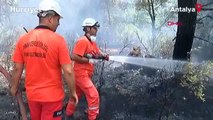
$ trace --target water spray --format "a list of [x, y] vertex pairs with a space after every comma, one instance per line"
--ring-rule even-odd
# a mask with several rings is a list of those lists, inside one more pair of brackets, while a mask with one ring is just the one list
[[180, 69], [187, 63], [189, 62], [183, 61], [173, 60], [165, 59], [149, 58], [134, 57], [128, 56], [109, 56], [109, 60], [112, 61], [123, 63], [133, 64], [136, 65], [140, 66], [144, 66], [157, 69], [176, 69], [180, 68]]

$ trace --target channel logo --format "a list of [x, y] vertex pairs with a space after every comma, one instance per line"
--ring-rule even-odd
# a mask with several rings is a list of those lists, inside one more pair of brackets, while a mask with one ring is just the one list
[[32, 7], [19, 7], [11, 6], [10, 8], [10, 12], [17, 13], [27, 13], [36, 14], [38, 12], [38, 8]]
[[177, 25], [178, 26], [182, 26], [184, 24], [182, 22], [178, 22], [168, 21], [167, 24], [169, 26]]

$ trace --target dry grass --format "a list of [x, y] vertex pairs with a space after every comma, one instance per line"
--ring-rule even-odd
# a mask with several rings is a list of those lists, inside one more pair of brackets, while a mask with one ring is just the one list
[[4, 76], [0, 73], [0, 89], [3, 89], [8, 88], [9, 83], [8, 82]]

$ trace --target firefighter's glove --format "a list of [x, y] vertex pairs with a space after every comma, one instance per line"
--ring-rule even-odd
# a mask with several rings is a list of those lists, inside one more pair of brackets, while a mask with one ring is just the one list
[[106, 53], [102, 54], [98, 54], [96, 55], [90, 54], [85, 54], [84, 56], [89, 59], [96, 59], [97, 60], [98, 58], [98, 61], [103, 60], [107, 60], [108, 62], [109, 58], [109, 54], [104, 54]]
[[83, 56], [89, 59], [94, 58], [94, 55], [90, 54], [86, 54]]
[[91, 59], [93, 58], [89, 59], [89, 63], [94, 64], [99, 62], [101, 60], [95, 59]]
[[102, 54], [100, 58], [103, 60], [109, 61], [109, 54], [103, 53], [105, 54]]
[[105, 54], [107, 55], [104, 55], [104, 60], [109, 61], [109, 54]]

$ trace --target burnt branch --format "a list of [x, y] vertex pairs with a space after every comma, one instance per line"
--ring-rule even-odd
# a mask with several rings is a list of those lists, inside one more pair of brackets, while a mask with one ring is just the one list
[[200, 18], [196, 21], [197, 23], [202, 22], [200, 21], [206, 18], [213, 19], [213, 17], [209, 15], [207, 15], [205, 16]]
[[208, 6], [213, 4], [213, 2], [209, 2], [211, 3], [208, 3], [204, 5], [202, 5], [203, 7]]
[[203, 11], [209, 11], [213, 10], [213, 8], [202, 8]]
[[200, 37], [194, 36], [194, 38], [198, 38], [196, 39], [204, 41], [206, 42], [212, 45], [213, 45], [213, 43], [208, 40], [204, 39]]
[[176, 37], [175, 37], [171, 40], [174, 41], [176, 40]]
[[145, 49], [148, 54], [149, 52], [146, 46], [144, 45], [142, 40], [139, 35], [138, 31], [136, 31], [136, 34], [139, 41]]

